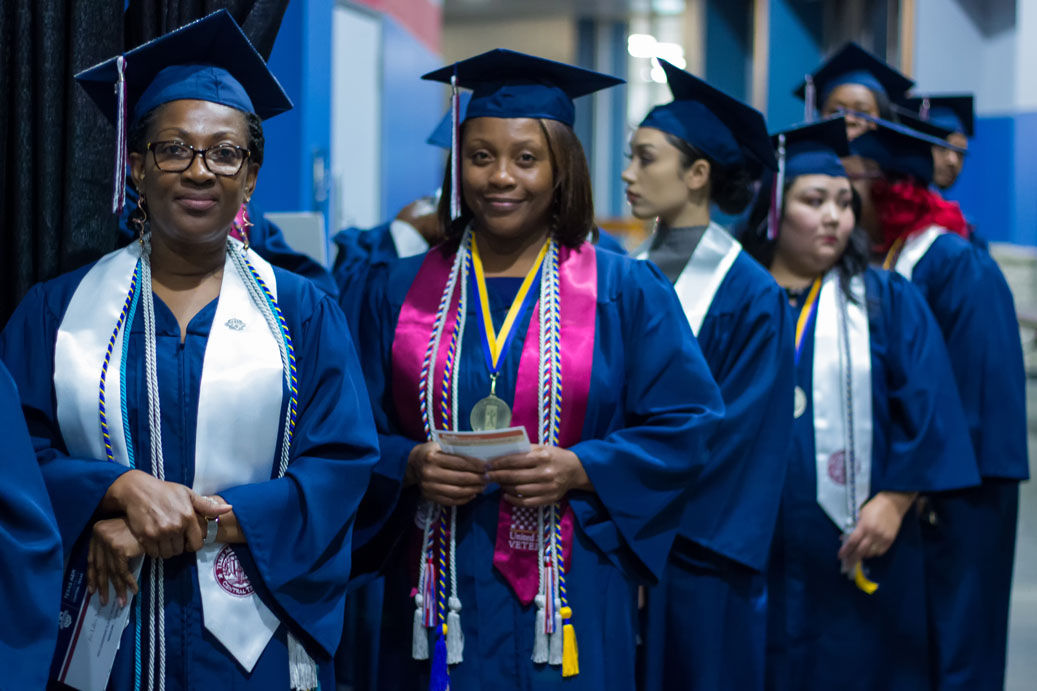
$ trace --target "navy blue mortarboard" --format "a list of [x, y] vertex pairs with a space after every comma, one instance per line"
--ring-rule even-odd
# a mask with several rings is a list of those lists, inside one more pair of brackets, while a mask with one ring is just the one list
[[572, 127], [575, 119], [573, 99], [609, 87], [623, 83], [622, 79], [562, 63], [505, 49], [495, 49], [425, 74], [421, 78], [450, 84], [456, 76], [456, 86], [472, 89], [473, 93], [467, 110], [466, 119], [481, 117], [514, 118], [540, 118], [556, 120]]
[[932, 145], [963, 151], [960, 149], [949, 145], [944, 139], [917, 131], [902, 124], [893, 123], [879, 118], [866, 118], [876, 123], [877, 128], [867, 131], [850, 143], [851, 154], [874, 160], [884, 172], [891, 172], [909, 175], [926, 184], [931, 183], [933, 171]]
[[[450, 150], [452, 145], [452, 110], [447, 110], [443, 117], [436, 127], [428, 137], [426, 143], [443, 149]], [[459, 121], [463, 121], [466, 115], [468, 104], [471, 98], [471, 92], [466, 92], [459, 93]]]
[[778, 153], [778, 171], [771, 190], [771, 204], [767, 227], [768, 239], [774, 240], [777, 236], [783, 202], [784, 187], [786, 182], [802, 175], [818, 174], [834, 177], [848, 177], [841, 158], [848, 156], [850, 152], [846, 131], [845, 116], [837, 115], [819, 121], [796, 126], [774, 134], [771, 140]]
[[840, 115], [788, 129], [775, 134], [772, 139], [776, 147], [784, 147], [784, 175], [787, 180], [803, 175], [818, 174], [845, 178], [847, 174], [841, 159], [851, 154], [846, 134], [845, 117]]
[[808, 111], [812, 109], [820, 111], [826, 99], [836, 87], [846, 84], [859, 84], [878, 94], [882, 94], [892, 101], [899, 99], [906, 91], [914, 85], [914, 81], [904, 75], [882, 60], [865, 50], [855, 43], [850, 42], [829, 58], [796, 89], [794, 94], [805, 101]]
[[255, 114], [264, 120], [292, 108], [291, 102], [263, 59], [226, 10], [220, 10], [79, 73], [75, 77], [108, 118], [116, 123], [118, 116], [117, 94], [113, 87], [119, 83], [120, 59], [123, 63], [126, 92], [126, 106], [132, 113], [130, 123], [159, 105], [178, 99], [194, 99], [210, 101]]
[[667, 76], [668, 84], [674, 99], [670, 103], [653, 108], [641, 123], [641, 127], [653, 128], [678, 137], [702, 152], [722, 167], [745, 166], [753, 176], [759, 176], [763, 168], [777, 170], [777, 164], [768, 136], [765, 119], [759, 111], [731, 97], [700, 79], [662, 59], [658, 59]]
[[953, 95], [936, 95], [918, 96], [906, 99], [902, 102], [902, 106], [910, 111], [910, 116], [914, 117], [950, 133], [959, 132], [969, 137], [973, 136], [974, 128], [974, 96], [970, 94], [957, 94]]
[[79, 73], [74, 77], [116, 127], [117, 143], [113, 211], [121, 211], [125, 196], [125, 164], [127, 153], [127, 126], [158, 106], [175, 100], [194, 99], [222, 104], [265, 119], [291, 109], [292, 105], [276, 78], [230, 14], [222, 9]]

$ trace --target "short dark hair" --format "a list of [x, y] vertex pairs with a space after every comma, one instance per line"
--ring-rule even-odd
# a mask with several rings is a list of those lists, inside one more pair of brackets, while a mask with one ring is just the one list
[[[128, 131], [127, 141], [130, 152], [145, 154], [148, 138], [148, 133], [158, 111], [165, 104], [161, 104], [147, 112], [132, 123]], [[263, 164], [265, 141], [261, 120], [256, 114], [242, 112], [246, 121], [249, 155], [249, 161], [259, 166]]]
[[664, 133], [666, 140], [679, 151], [681, 158], [680, 164], [685, 172], [697, 160], [704, 159], [710, 166], [710, 199], [724, 214], [733, 215], [741, 213], [752, 200], [753, 190], [753, 180], [747, 169], [742, 165], [728, 166], [721, 166], [700, 150], [683, 139], [669, 133]]
[[[554, 176], [551, 233], [560, 244], [570, 247], [577, 247], [586, 240], [588, 234], [596, 234], [589, 168], [581, 143], [570, 126], [551, 119], [537, 119], [547, 142]], [[449, 160], [444, 175], [441, 196], [437, 213], [441, 227], [446, 229], [445, 238], [448, 243], [457, 243], [474, 215], [461, 194], [461, 216], [452, 222], [450, 218], [450, 200], [452, 183]], [[463, 142], [465, 125], [461, 124], [461, 138]]]
[[[774, 259], [777, 241], [769, 239], [767, 226], [769, 213], [771, 206], [771, 189], [773, 185], [774, 174], [769, 172], [763, 178], [749, 214], [745, 221], [737, 227], [736, 234], [745, 251], [766, 268], [770, 267]], [[855, 223], [860, 215], [861, 201], [857, 191], [851, 186], [852, 199], [850, 204], [854, 214], [855, 224], [846, 247], [836, 264], [841, 273], [840, 284], [848, 299], [853, 297], [849, 289], [849, 278], [863, 272], [868, 267], [870, 256], [870, 244], [867, 232]], [[795, 177], [785, 181], [782, 198], [783, 200], [781, 214], [783, 218], [788, 193], [795, 181]]]

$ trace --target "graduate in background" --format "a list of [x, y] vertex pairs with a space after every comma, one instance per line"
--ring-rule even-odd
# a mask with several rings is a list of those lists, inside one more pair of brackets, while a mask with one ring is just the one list
[[777, 530], [768, 571], [768, 639], [767, 688], [777, 691], [819, 691], [823, 689], [915, 691], [930, 688], [921, 529], [910, 510], [917, 492], [951, 490], [973, 485], [979, 480], [967, 440], [965, 420], [940, 332], [918, 291], [901, 276], [869, 267], [866, 239], [854, 226], [851, 187], [840, 159], [847, 154], [844, 122], [839, 118], [780, 133], [777, 147], [784, 150], [784, 182], [764, 187], [752, 211], [742, 244], [765, 265], [788, 294], [791, 315], [796, 321], [796, 380], [794, 434]]
[[[949, 146], [934, 145], [932, 149], [933, 163], [932, 183], [943, 192], [952, 187], [961, 174], [969, 146], [969, 141], [974, 133], [974, 97], [970, 94], [949, 95], [921, 95], [905, 99], [897, 110], [900, 115], [906, 114], [912, 119], [904, 122], [909, 126], [930, 134], [935, 134], [946, 141]], [[935, 133], [926, 131], [918, 121], [939, 129]]]
[[[660, 577], [693, 482], [708, 462], [706, 443], [723, 411], [720, 396], [668, 281], [653, 265], [597, 249], [585, 240], [594, 223], [587, 163], [573, 132], [574, 98], [619, 83], [619, 79], [512, 51], [494, 50], [425, 75], [474, 90], [465, 120], [460, 127], [460, 155], [448, 168], [439, 212], [448, 240], [423, 256], [402, 260], [371, 279], [361, 350], [380, 434], [383, 458], [376, 470], [407, 485], [399, 505], [410, 527], [388, 570], [380, 679], [383, 688], [484, 689], [631, 689], [635, 687], [636, 584]], [[490, 430], [514, 425], [525, 427], [533, 450], [482, 462], [442, 452], [432, 430]]]
[[696, 481], [662, 582], [647, 590], [639, 685], [643, 690], [680, 689], [736, 689], [747, 691], [763, 688], [766, 622], [766, 563], [784, 480], [793, 411], [793, 332], [784, 294], [769, 274], [721, 227], [710, 220], [711, 204], [730, 215], [740, 214], [752, 199], [752, 182], [766, 169], [776, 171], [777, 166], [763, 115], [661, 59], [674, 100], [651, 111], [632, 137], [629, 166], [622, 172], [633, 215], [643, 219], [657, 218], [655, 233], [636, 256], [653, 261], [674, 285], [683, 309], [725, 400], [725, 418], [710, 443], [711, 464]]
[[[0, 336], [0, 356], [17, 378], [22, 405], [62, 536], [69, 577], [85, 574], [91, 597], [130, 609], [107, 688], [334, 689], [331, 659], [341, 633], [353, 517], [378, 455], [369, 404], [344, 317], [335, 302], [303, 277], [272, 267], [229, 235], [232, 222], [254, 187], [263, 156], [261, 120], [292, 107], [280, 86], [230, 15], [223, 9], [76, 76], [89, 94], [122, 128], [121, 111], [127, 115], [129, 136], [123, 139], [141, 201], [135, 216], [140, 239], [88, 266], [32, 288]], [[137, 577], [129, 562], [147, 554]], [[58, 664], [53, 675], [64, 680], [65, 666]]]
[[891, 104], [901, 98], [914, 85], [913, 81], [855, 43], [849, 42], [830, 57], [795, 90], [794, 94], [804, 101], [804, 119], [809, 122], [820, 116], [827, 117], [840, 113], [845, 115], [848, 139], [852, 140], [874, 127], [871, 121], [858, 115], [889, 118], [891, 111]]
[[922, 514], [926, 553], [926, 592], [933, 649], [934, 689], [1000, 689], [1003, 685], [1020, 482], [1029, 478], [1024, 363], [1013, 299], [1003, 275], [989, 253], [968, 240], [968, 227], [956, 204], [945, 201], [929, 188], [933, 169], [931, 148], [942, 141], [893, 123], [877, 121], [875, 130], [852, 143], [856, 154], [877, 164], [883, 176], [868, 181], [870, 190], [865, 202], [873, 205], [879, 224], [869, 227], [876, 261], [913, 282], [924, 296], [943, 334], [964, 411], [973, 455], [983, 482], [978, 487], [929, 495]]
[[4, 671], [4, 683], [18, 689], [41, 689], [45, 687], [57, 637], [61, 588], [62, 559], [61, 540], [51, 504], [38, 466], [19, 401], [18, 392], [7, 368], [0, 362], [0, 434], [4, 447], [3, 472], [0, 476], [0, 568], [0, 591], [4, 597], [4, 616], [0, 618], [0, 666]]

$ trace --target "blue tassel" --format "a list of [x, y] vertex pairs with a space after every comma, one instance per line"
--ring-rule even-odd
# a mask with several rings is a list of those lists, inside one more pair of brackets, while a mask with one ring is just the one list
[[447, 661], [446, 638], [446, 632], [442, 630], [436, 640], [432, 662], [430, 680], [430, 691], [448, 691], [449, 687], [449, 675]]

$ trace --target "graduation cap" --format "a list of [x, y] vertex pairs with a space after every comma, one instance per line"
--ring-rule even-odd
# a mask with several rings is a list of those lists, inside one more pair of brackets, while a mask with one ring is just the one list
[[[452, 133], [451, 129], [452, 119], [452, 109], [446, 112], [436, 127], [427, 138], [426, 143], [443, 149], [450, 150], [452, 145]], [[471, 98], [471, 92], [466, 91], [459, 94], [459, 120], [464, 121], [467, 110], [468, 104]]]
[[962, 149], [949, 145], [944, 139], [912, 129], [904, 125], [887, 121], [880, 118], [867, 118], [878, 126], [857, 137], [850, 145], [851, 153], [875, 161], [884, 172], [891, 172], [909, 175], [926, 184], [931, 183], [933, 171], [932, 149], [934, 145], [965, 153]]
[[467, 110], [466, 119], [481, 117], [514, 118], [540, 118], [557, 120], [571, 127], [576, 119], [573, 99], [625, 82], [617, 77], [506, 49], [495, 49], [425, 74], [422, 79], [441, 82], [471, 89], [473, 93]]
[[625, 82], [617, 77], [506, 49], [495, 49], [425, 74], [422, 79], [450, 84], [452, 88], [450, 179], [451, 183], [451, 219], [460, 217], [459, 146], [459, 125], [461, 121], [458, 86], [473, 90], [463, 120], [483, 117], [552, 119], [572, 127], [576, 118], [573, 99]]
[[897, 118], [897, 121], [916, 131], [941, 139], [946, 139], [954, 130], [929, 121], [921, 118], [916, 110], [899, 105], [894, 104], [891, 107]]
[[845, 117], [841, 114], [818, 121], [799, 125], [774, 134], [771, 140], [777, 151], [778, 169], [771, 192], [771, 205], [768, 220], [768, 239], [776, 239], [779, 225], [785, 182], [803, 175], [817, 174], [835, 177], [848, 177], [841, 159], [850, 154], [850, 147], [847, 139]]
[[918, 96], [906, 99], [901, 103], [902, 107], [908, 110], [911, 116], [947, 131], [948, 134], [956, 132], [961, 133], [969, 137], [973, 136], [974, 130], [974, 96], [970, 94], [955, 94], [953, 95], [934, 95]]
[[765, 119], [759, 111], [731, 97], [700, 79], [662, 59], [658, 59], [667, 76], [668, 84], [674, 99], [670, 103], [653, 108], [640, 124], [678, 137], [701, 151], [718, 164], [725, 167], [744, 166], [757, 178], [765, 167], [777, 171], [777, 163], [768, 137]]
[[116, 192], [113, 196], [113, 211], [121, 211], [124, 198], [127, 123], [132, 123], [156, 107], [175, 100], [196, 99], [222, 104], [265, 119], [291, 109], [292, 105], [280, 84], [229, 13], [222, 9], [79, 73], [74, 77], [117, 128]]
[[858, 84], [866, 87], [875, 93], [885, 95], [889, 101], [897, 101], [915, 82], [854, 42], [850, 42], [829, 58], [794, 91], [795, 95], [806, 102], [807, 120], [812, 120], [814, 112], [819, 111], [827, 98], [835, 88], [844, 84]]

